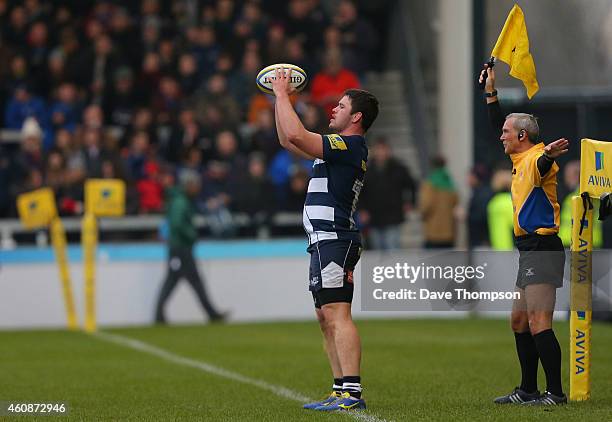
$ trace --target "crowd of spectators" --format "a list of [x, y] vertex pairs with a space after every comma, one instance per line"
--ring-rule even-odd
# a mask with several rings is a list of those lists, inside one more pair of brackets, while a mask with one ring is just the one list
[[[255, 74], [267, 64], [285, 62], [300, 66], [311, 76], [307, 89], [293, 100], [307, 129], [325, 133], [331, 109], [345, 89], [359, 86], [367, 69], [371, 69], [381, 48], [380, 35], [351, 0], [181, 0], [100, 1], [0, 0], [0, 126], [19, 135], [12, 140], [0, 136], [0, 218], [16, 217], [16, 195], [44, 186], [53, 187], [61, 216], [80, 215], [83, 211], [83, 183], [86, 178], [121, 178], [128, 184], [127, 211], [132, 214], [163, 213], [165, 191], [184, 170], [196, 170], [202, 177], [198, 206], [214, 223], [215, 235], [233, 234], [232, 215], [236, 212], [247, 213], [257, 223], [265, 222], [277, 211], [301, 212], [312, 163], [291, 155], [279, 146], [274, 123], [273, 98], [256, 90]], [[419, 210], [425, 226], [425, 246], [455, 246], [457, 210], [453, 182], [441, 164], [423, 181], [414, 180], [408, 170], [395, 158], [385, 140], [373, 141], [366, 186], [362, 195], [358, 218], [371, 248], [388, 249], [400, 247], [400, 229], [407, 211]], [[465, 211], [470, 247], [496, 245], [488, 224], [491, 215], [509, 214], [508, 168], [496, 168], [493, 179], [502, 183], [489, 183], [491, 170], [478, 163], [469, 175], [471, 197]], [[441, 240], [428, 237], [428, 221], [432, 221], [432, 232], [440, 233], [440, 220], [448, 221], [448, 236]], [[569, 197], [576, 186], [570, 182], [559, 198]], [[498, 238], [508, 239], [506, 228]], [[450, 198], [445, 206], [440, 198]]]
[[255, 74], [268, 63], [288, 62], [303, 67], [311, 77], [308, 89], [294, 100], [307, 129], [325, 133], [331, 107], [345, 88], [358, 87], [378, 48], [378, 35], [371, 23], [358, 14], [357, 6], [350, 0], [341, 0], [329, 11], [320, 0], [201, 0], [88, 1], [0, 0], [0, 100], [2, 127], [20, 133], [18, 143], [0, 142], [0, 217], [15, 217], [15, 195], [44, 185], [53, 187], [61, 215], [82, 214], [83, 182], [86, 178], [122, 178], [128, 183], [128, 213], [162, 213], [165, 190], [183, 169], [194, 169], [202, 175], [202, 189], [198, 202], [202, 211], [223, 221], [228, 212], [239, 211], [263, 218], [278, 210], [301, 211], [311, 164], [280, 149], [275, 130], [273, 98], [256, 90]]

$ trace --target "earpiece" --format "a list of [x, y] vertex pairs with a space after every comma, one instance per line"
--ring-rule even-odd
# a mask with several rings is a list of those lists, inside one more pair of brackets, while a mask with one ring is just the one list
[[522, 140], [525, 135], [525, 131], [523, 130], [522, 129], [519, 133], [519, 137], [518, 135], [519, 140]]

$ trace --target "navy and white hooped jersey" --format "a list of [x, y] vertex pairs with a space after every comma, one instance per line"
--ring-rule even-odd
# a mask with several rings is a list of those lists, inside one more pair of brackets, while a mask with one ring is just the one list
[[364, 137], [359, 135], [342, 136], [336, 134], [322, 135], [323, 149], [323, 159], [314, 159], [312, 177], [309, 183], [303, 213], [303, 223], [311, 245], [317, 242], [325, 240], [350, 240], [361, 243], [361, 237], [353, 218], [357, 203], [363, 184], [366, 168], [368, 152]]

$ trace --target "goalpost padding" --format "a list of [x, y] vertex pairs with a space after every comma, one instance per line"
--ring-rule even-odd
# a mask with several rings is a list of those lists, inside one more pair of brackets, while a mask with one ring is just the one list
[[54, 194], [51, 188], [41, 188], [33, 191], [21, 194], [17, 198], [17, 206], [20, 220], [27, 229], [48, 228], [50, 233], [53, 249], [58, 266], [64, 301], [66, 311], [67, 327], [71, 330], [77, 330], [78, 324], [69, 270], [69, 266], [66, 249], [66, 236], [64, 228], [58, 215]]
[[570, 390], [569, 399], [575, 401], [589, 400], [591, 393], [591, 347], [592, 339], [591, 335], [592, 319], [592, 269], [593, 213], [593, 202], [596, 207], [602, 193], [612, 192], [611, 176], [612, 172], [612, 143], [590, 139], [582, 139], [581, 144], [580, 175], [580, 191], [584, 197], [578, 196], [572, 198], [572, 225], [570, 291]]
[[593, 212], [587, 205], [586, 213], [581, 196], [574, 196], [572, 200], [572, 235], [571, 248], [570, 303], [570, 400], [577, 401], [589, 400], [591, 391], [591, 325], [592, 269], [591, 263], [592, 240]]

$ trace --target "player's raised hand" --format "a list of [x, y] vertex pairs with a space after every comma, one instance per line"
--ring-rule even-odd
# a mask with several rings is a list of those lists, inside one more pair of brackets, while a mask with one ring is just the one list
[[565, 138], [561, 138], [545, 146], [544, 151], [547, 156], [554, 159], [568, 152], [569, 145], [569, 141]]
[[291, 77], [292, 69], [287, 69], [280, 67], [275, 69], [275, 78], [271, 82], [274, 93], [277, 97], [284, 94], [288, 95], [292, 94], [296, 90], [289, 83]]

